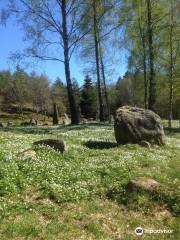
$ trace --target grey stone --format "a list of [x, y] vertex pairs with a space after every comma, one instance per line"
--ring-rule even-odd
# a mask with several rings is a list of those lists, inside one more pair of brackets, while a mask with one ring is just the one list
[[13, 123], [8, 121], [7, 123], [7, 127], [9, 127], [13, 125]]
[[37, 120], [33, 119], [29, 119], [31, 120], [28, 122], [26, 121], [21, 123], [21, 126], [33, 126], [37, 125]]
[[33, 119], [31, 119], [29, 123], [31, 125], [37, 125], [37, 120]]
[[25, 122], [21, 122], [21, 124], [19, 125], [24, 126], [30, 126], [30, 123], [26, 121]]
[[140, 143], [141, 141], [145, 141], [154, 144], [160, 145], [165, 144], [165, 136], [163, 128], [160, 117], [157, 114], [150, 110], [146, 110], [141, 108], [126, 106], [125, 106], [118, 109], [117, 108], [116, 115], [114, 125], [115, 137], [118, 144], [135, 143]]
[[83, 124], [87, 124], [88, 122], [89, 121], [85, 118], [83, 118], [82, 121]]
[[131, 190], [135, 190], [139, 189], [144, 190], [152, 191], [156, 189], [160, 186], [160, 183], [153, 179], [145, 178], [139, 178], [135, 180], [131, 180], [128, 185], [128, 188]]
[[139, 144], [141, 146], [147, 148], [151, 148], [151, 144], [149, 142], [142, 140], [144, 141], [140, 141]]
[[64, 125], [68, 125], [72, 122], [71, 121], [67, 114], [66, 113], [62, 114], [64, 115], [63, 123]]
[[37, 145], [43, 145], [52, 147], [53, 149], [62, 153], [67, 150], [67, 147], [64, 141], [63, 140], [49, 139], [45, 139], [43, 140], [37, 141], [32, 144]]
[[24, 151], [17, 154], [18, 159], [21, 160], [36, 159], [36, 152], [35, 151], [31, 149], [28, 149]]

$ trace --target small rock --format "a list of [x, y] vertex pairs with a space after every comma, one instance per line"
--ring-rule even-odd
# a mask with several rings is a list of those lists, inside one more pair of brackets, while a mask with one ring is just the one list
[[32, 159], [36, 159], [36, 152], [35, 151], [31, 149], [28, 149], [24, 151], [19, 153], [17, 156], [19, 160], [25, 160]]
[[62, 153], [67, 150], [67, 147], [64, 141], [62, 140], [50, 139], [47, 139], [43, 140], [37, 141], [32, 144], [37, 145], [43, 145], [52, 147], [54, 150], [59, 151]]
[[88, 120], [84, 118], [83, 117], [82, 122], [83, 124], [87, 124], [88, 122]]
[[159, 149], [159, 145], [153, 145], [153, 148], [158, 149]]
[[151, 191], [157, 188], [160, 184], [160, 183], [153, 179], [150, 179], [140, 178], [136, 180], [131, 180], [128, 185], [128, 187], [130, 190], [134, 190], [138, 189], [147, 190]]
[[7, 125], [7, 127], [9, 127], [13, 125], [11, 121], [10, 123], [8, 120]]
[[34, 126], [38, 124], [37, 121], [38, 120], [32, 119], [31, 118], [29, 122], [26, 121], [21, 123], [21, 126]]
[[151, 144], [149, 142], [145, 141], [141, 141], [140, 140], [139, 145], [146, 148], [151, 148]]
[[0, 121], [0, 128], [3, 128], [3, 125]]
[[37, 120], [33, 119], [31, 119], [29, 123], [31, 125], [37, 125]]
[[25, 122], [21, 122], [21, 124], [19, 125], [24, 126], [30, 126], [30, 123], [26, 121]]
[[159, 209], [161, 210], [157, 210], [155, 213], [155, 215], [157, 219], [161, 219], [162, 221], [162, 218], [165, 219], [172, 217], [171, 213], [166, 209]]

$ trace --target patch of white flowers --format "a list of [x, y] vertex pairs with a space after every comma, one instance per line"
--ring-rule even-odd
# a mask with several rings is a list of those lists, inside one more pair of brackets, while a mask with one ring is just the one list
[[[0, 179], [0, 185], [6, 193], [15, 191], [19, 189], [19, 184], [21, 187], [32, 183], [41, 188], [52, 197], [59, 201], [65, 201], [83, 199], [89, 198], [98, 194], [103, 194], [108, 185], [111, 186], [121, 184], [120, 180], [121, 176], [126, 177], [127, 174], [134, 176], [132, 177], [141, 176], [155, 177], [160, 179], [165, 183], [171, 177], [168, 175], [171, 168], [171, 162], [176, 161], [179, 156], [180, 138], [172, 137], [167, 138], [167, 145], [163, 147], [147, 149], [139, 146], [130, 144], [122, 146], [102, 149], [94, 148], [89, 148], [83, 144], [88, 141], [99, 142], [97, 141], [115, 142], [113, 128], [103, 126], [99, 127], [93, 126], [89, 126], [84, 129], [80, 128], [71, 130], [67, 128], [61, 129], [53, 127], [48, 129], [48, 133], [38, 133], [38, 131], [31, 134], [18, 132], [0, 132], [0, 173], [2, 170], [3, 179]], [[64, 139], [68, 147], [68, 151], [63, 154], [57, 152], [49, 147], [39, 147], [36, 151], [37, 154], [36, 159], [32, 159], [25, 161], [18, 161], [17, 154], [32, 147], [33, 141], [48, 138]], [[175, 179], [172, 183], [177, 184], [179, 180]]]

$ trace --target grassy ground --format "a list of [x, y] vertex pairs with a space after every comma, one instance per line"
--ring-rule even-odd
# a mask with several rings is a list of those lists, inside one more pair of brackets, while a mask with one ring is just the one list
[[[118, 239], [129, 240], [138, 238], [134, 233], [134, 229], [139, 226], [145, 229], [168, 229], [173, 230], [173, 234], [144, 234], [141, 239], [178, 239], [180, 232], [179, 217], [179, 171], [178, 166], [180, 158], [180, 129], [172, 132], [167, 132], [167, 142], [166, 146], [148, 149], [135, 145], [116, 146], [113, 131], [113, 127], [109, 125], [88, 124], [71, 127], [32, 127], [24, 128], [20, 127], [6, 128], [0, 130], [0, 239], [4, 240], [35, 239], [57, 240], [86, 239]], [[32, 147], [32, 142], [45, 138], [60, 138], [65, 140], [70, 149], [62, 155], [50, 148], [40, 147], [36, 148], [37, 159], [17, 160], [17, 153]], [[127, 188], [128, 181], [138, 177], [146, 177], [155, 179], [161, 184], [159, 190], [150, 193], [141, 191], [129, 192]]]

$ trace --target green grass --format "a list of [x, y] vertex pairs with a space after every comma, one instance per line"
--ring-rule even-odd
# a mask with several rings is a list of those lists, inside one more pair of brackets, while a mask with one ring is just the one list
[[[0, 129], [0, 240], [34, 239], [58, 240], [65, 239], [137, 239], [134, 233], [134, 229], [139, 226], [148, 229], [172, 229], [174, 234], [144, 234], [141, 239], [178, 239], [179, 233], [179, 184], [180, 132], [167, 132], [167, 142], [166, 146], [148, 149], [135, 145], [130, 144], [116, 147], [112, 125], [87, 124], [73, 127], [31, 127], [25, 128], [19, 127]], [[50, 148], [36, 147], [37, 159], [18, 160], [17, 154], [22, 151], [33, 147], [32, 142], [45, 138], [60, 138], [65, 140], [69, 150], [62, 155]], [[161, 184], [158, 190], [151, 193], [142, 191], [130, 192], [126, 188], [130, 180], [138, 177], [146, 177], [155, 179]]]

